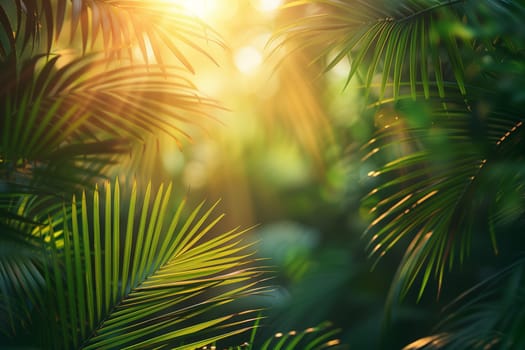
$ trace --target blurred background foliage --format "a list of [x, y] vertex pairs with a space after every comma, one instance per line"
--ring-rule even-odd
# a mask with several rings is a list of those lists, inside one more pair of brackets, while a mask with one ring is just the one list
[[[516, 134], [506, 147], [499, 147], [506, 138], [521, 126], [523, 98], [523, 33], [518, 23], [524, 7], [520, 1], [455, 2], [435, 1], [290, 1], [203, 1], [193, 9], [223, 35], [230, 48], [219, 67], [202, 68], [196, 76], [197, 85], [226, 106], [219, 119], [226, 125], [196, 145], [161, 153], [166, 176], [176, 177], [191, 191], [224, 198], [224, 209], [233, 223], [259, 224], [254, 234], [260, 256], [270, 257], [278, 272], [276, 289], [265, 301], [271, 310], [264, 331], [273, 332], [330, 320], [342, 329], [343, 342], [357, 348], [400, 348], [420, 338], [424, 339], [411, 348], [428, 347], [475, 348], [486, 346], [519, 348], [519, 336], [505, 344], [496, 334], [507, 334], [495, 314], [479, 319], [483, 326], [470, 326], [471, 333], [460, 327], [466, 322], [447, 323], [447, 313], [470, 300], [498, 300], [496, 288], [482, 288], [491, 275], [507, 275], [506, 267], [520, 261], [523, 220], [522, 135]], [[424, 247], [415, 232], [436, 227], [435, 242]], [[373, 243], [375, 233], [386, 237], [385, 250]], [[458, 230], [456, 243], [446, 241], [448, 233]], [[455, 304], [449, 305], [460, 294], [479, 285]], [[426, 338], [437, 326], [442, 338]], [[404, 204], [398, 199], [413, 192], [414, 197]], [[521, 315], [508, 322], [519, 328]], [[516, 307], [522, 306], [521, 296], [512, 299]], [[476, 313], [471, 309], [460, 307], [462, 314]], [[517, 282], [517, 296], [523, 291], [523, 283]], [[407, 213], [418, 205], [422, 207], [411, 216]], [[490, 162], [478, 175], [476, 168]], [[472, 187], [467, 183], [474, 175], [476, 180]], [[382, 212], [370, 210], [383, 204]]]
[[[149, 147], [137, 150], [142, 155], [131, 177], [150, 179], [158, 183], [168, 180], [187, 190], [187, 199], [196, 201], [200, 198], [222, 198], [217, 209], [228, 214], [218, 225], [247, 227], [256, 225], [252, 234], [259, 257], [271, 259], [267, 262], [276, 270], [275, 290], [266, 296], [254, 298], [253, 303], [269, 308], [258, 332], [262, 339], [280, 332], [299, 331], [328, 320], [341, 329], [344, 342], [360, 346], [378, 346], [384, 303], [390, 281], [395, 271], [393, 264], [380, 265], [373, 274], [364, 252], [365, 243], [360, 237], [366, 226], [367, 215], [360, 208], [360, 200], [368, 189], [368, 170], [361, 165], [360, 147], [374, 133], [374, 119], [360, 116], [366, 105], [357, 88], [345, 87], [349, 64], [346, 60], [324, 75], [325, 62], [312, 62], [319, 48], [274, 51], [279, 43], [268, 42], [278, 27], [295, 19], [301, 12], [296, 9], [280, 11], [283, 1], [252, 1], [221, 0], [217, 1], [179, 1], [181, 5], [211, 26], [225, 41], [227, 49], [212, 44], [206, 47], [218, 64], [211, 62], [197, 53], [189, 59], [195, 67], [194, 84], [203, 95], [217, 101], [225, 109], [212, 112], [217, 122], [189, 130], [192, 140], [181, 139], [182, 148], [169, 138], [155, 136]], [[118, 170], [119, 178], [130, 177], [129, 173]], [[398, 341], [399, 347], [407, 340], [402, 335]]]
[[[169, 181], [195, 206], [204, 198], [222, 198], [217, 210], [228, 214], [216, 225], [225, 232], [231, 227], [255, 227], [250, 235], [259, 255], [275, 269], [274, 290], [242, 301], [248, 305], [269, 308], [257, 331], [261, 338], [294, 334], [328, 320], [341, 330], [337, 338], [354, 349], [413, 349], [424, 348], [518, 348], [523, 344], [524, 302], [522, 230], [525, 218], [522, 113], [525, 101], [524, 31], [519, 24], [525, 13], [523, 1], [396, 1], [312, 0], [296, 1], [262, 0], [173, 0], [187, 15], [209, 25], [209, 35], [182, 58], [176, 54], [170, 58], [194, 71], [187, 87], [202, 103], [184, 129], [185, 136], [175, 138], [157, 133], [142, 135], [147, 142], [133, 145], [132, 151], [111, 152], [111, 161], [120, 167], [103, 166], [105, 176], [119, 176], [121, 183], [158, 184]], [[145, 42], [130, 54], [155, 62], [172, 46], [159, 44], [155, 53]]]
[[[189, 199], [205, 197], [222, 199], [220, 207], [226, 214], [224, 225], [256, 226], [253, 236], [260, 257], [269, 258], [277, 273], [275, 290], [269, 295], [253, 301], [269, 308], [267, 317], [258, 333], [270, 335], [284, 331], [298, 331], [328, 320], [342, 330], [343, 342], [362, 349], [380, 347], [385, 300], [402, 250], [395, 252], [373, 270], [365, 252], [366, 241], [360, 238], [370, 217], [359, 201], [374, 184], [368, 174], [374, 165], [362, 162], [361, 146], [371, 138], [378, 122], [375, 112], [369, 110], [356, 81], [347, 86], [348, 60], [343, 60], [327, 73], [323, 73], [328, 61], [314, 62], [322, 46], [291, 50], [274, 50], [278, 43], [267, 43], [277, 28], [298, 18], [316, 6], [279, 10], [280, 1], [245, 1], [225, 0], [180, 2], [217, 30], [227, 44], [227, 52], [220, 47], [214, 55], [220, 67], [206, 60], [192, 59], [196, 66], [195, 82], [200, 91], [220, 102], [226, 109], [214, 114], [222, 124], [205, 133], [197, 129], [194, 142], [184, 144], [181, 149], [167, 138], [158, 140], [158, 148], [143, 157], [150, 164], [139, 167], [140, 176], [174, 180], [190, 192]], [[431, 297], [427, 307], [404, 306], [386, 336], [390, 348], [400, 348], [427, 331], [439, 308]]]

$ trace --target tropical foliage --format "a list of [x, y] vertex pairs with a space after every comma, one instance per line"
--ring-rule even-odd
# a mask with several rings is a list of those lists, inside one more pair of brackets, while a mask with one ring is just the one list
[[[201, 60], [217, 64], [214, 50], [228, 46], [217, 32], [174, 0], [136, 1], [80, 0], [8, 0], [0, 3], [0, 192], [0, 341], [1, 345], [49, 348], [153, 348], [308, 349], [341, 348], [348, 339], [354, 347], [484, 349], [518, 349], [524, 347], [523, 250], [520, 239], [525, 216], [523, 110], [525, 106], [525, 31], [520, 29], [525, 7], [522, 0], [369, 0], [287, 0], [274, 20], [278, 28], [267, 44], [271, 59], [280, 60], [266, 84], [274, 90], [261, 97], [249, 78], [241, 85], [243, 102], [260, 120], [245, 118], [234, 135], [246, 143], [225, 148], [233, 157], [218, 156], [211, 184], [237, 193], [224, 199], [245, 228], [253, 223], [246, 217], [299, 220], [307, 225], [286, 222], [246, 232], [221, 215], [213, 214], [222, 203], [193, 202], [180, 192], [177, 178], [148, 177], [163, 170], [156, 166], [166, 139], [177, 149], [215, 127], [223, 106], [197, 89], [194, 78]], [[268, 264], [277, 264], [277, 288], [267, 288]], [[361, 244], [352, 237], [362, 229], [370, 265], [361, 261]], [[250, 16], [239, 16], [233, 29], [240, 36]], [[259, 2], [231, 1], [239, 11]], [[342, 333], [321, 320], [332, 319], [344, 327]], [[260, 311], [267, 304], [276, 305], [275, 314]], [[436, 305], [447, 304], [436, 321]], [[380, 317], [386, 321], [379, 341]], [[262, 263], [263, 252], [273, 259]], [[424, 328], [435, 320], [435, 329]]]
[[[8, 346], [102, 349], [174, 348], [185, 349], [205, 348], [223, 339], [254, 329], [261, 318], [259, 309], [236, 305], [245, 297], [267, 292], [267, 272], [254, 256], [253, 243], [245, 239], [245, 230], [219, 228], [223, 215], [212, 214], [216, 204], [209, 206], [204, 201], [188, 212], [184, 210], [186, 200], [174, 192], [173, 186], [142, 184], [129, 177], [147, 154], [139, 151], [164, 135], [181, 146], [181, 138], [189, 139], [195, 126], [205, 130], [220, 106], [214, 101], [202, 96], [188, 76], [196, 71], [185, 53], [194, 51], [213, 61], [208, 49], [209, 45], [224, 46], [219, 37], [211, 28], [170, 1], [83, 1], [13, 0], [0, 3], [0, 76], [3, 83], [0, 89], [0, 238], [2, 247], [0, 255], [0, 344]], [[285, 346], [290, 349], [300, 347], [337, 346], [338, 342], [327, 343], [335, 331], [324, 326], [308, 329]], [[165, 64], [166, 57], [179, 61], [177, 65]], [[116, 173], [121, 175], [120, 180], [107, 180]]]
[[[508, 242], [518, 242], [524, 216], [523, 139], [522, 119], [524, 68], [523, 31], [516, 30], [525, 10], [522, 1], [352, 1], [321, 0], [317, 1], [293, 1], [287, 5], [303, 15], [279, 31], [277, 37], [287, 47], [308, 45], [316, 52], [315, 61], [324, 63], [327, 71], [346, 59], [350, 64], [346, 83], [347, 89], [360, 88], [369, 108], [365, 113], [373, 115], [377, 133], [362, 147], [364, 164], [374, 168], [368, 173], [374, 185], [362, 203], [370, 212], [370, 225], [367, 230], [369, 256], [379, 260], [399, 245], [404, 245], [405, 251], [391, 288], [389, 304], [406, 296], [414, 285], [418, 284], [418, 300], [434, 278], [437, 282], [438, 296], [444, 287], [446, 271], [465, 263], [471, 255], [480, 256], [471, 249], [487, 249], [487, 244], [497, 254], [509, 254], [508, 262], [518, 258], [519, 248]], [[487, 281], [481, 283], [485, 290], [482, 294], [478, 288], [460, 298], [466, 304], [443, 322], [442, 333], [406, 347], [412, 349], [425, 345], [430, 348], [446, 347], [457, 348], [519, 348], [523, 337], [515, 332], [523, 325], [521, 313], [504, 313], [499, 303], [509, 303], [519, 310], [523, 307], [523, 284], [513, 271], [514, 292], [504, 293], [505, 285]], [[498, 243], [503, 235], [507, 253]], [[510, 270], [521, 269], [521, 263], [514, 263]]]
[[[180, 220], [183, 201], [174, 214], [169, 215], [171, 187], [159, 189], [155, 195], [149, 186], [143, 198], [138, 198], [135, 186], [128, 198], [121, 196], [118, 181], [113, 190], [108, 182], [102, 191], [95, 189], [89, 204], [84, 192], [78, 205], [74, 196], [69, 208], [64, 208], [63, 218], [68, 218], [57, 227], [51, 225], [36, 229], [35, 235], [50, 243], [42, 255], [44, 281], [36, 280], [32, 283], [44, 282], [41, 293], [27, 295], [28, 305], [19, 305], [29, 319], [16, 319], [17, 313], [9, 312], [11, 327], [4, 327], [20, 335], [17, 323], [28, 325], [26, 331], [42, 340], [37, 343], [46, 348], [116, 348], [153, 346], [188, 343], [184, 346], [190, 349], [216, 341], [217, 337], [199, 339], [194, 343], [187, 342], [192, 334], [228, 320], [220, 334], [227, 335], [227, 328], [235, 323], [233, 314], [198, 322], [192, 320], [199, 314], [237, 298], [243, 294], [256, 292], [254, 283], [245, 283], [261, 273], [259, 269], [248, 266], [246, 247], [239, 238], [243, 232], [231, 231], [206, 240], [210, 230], [220, 221], [219, 217], [205, 224], [214, 207], [199, 215], [202, 205], [195, 209], [186, 220]], [[246, 331], [246, 327], [236, 327], [232, 333]], [[144, 204], [137, 210], [137, 201]], [[34, 287], [28, 292], [37, 293]], [[42, 324], [50, 325], [43, 329]]]

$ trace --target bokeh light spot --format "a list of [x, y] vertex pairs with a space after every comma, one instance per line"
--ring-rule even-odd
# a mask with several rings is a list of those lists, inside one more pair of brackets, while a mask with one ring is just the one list
[[218, 5], [216, 0], [179, 0], [178, 2], [185, 10], [191, 14], [204, 19], [210, 17], [217, 9]]
[[190, 188], [197, 189], [201, 188], [207, 184], [208, 178], [208, 173], [205, 166], [201, 163], [196, 161], [191, 161], [193, 162], [188, 163], [184, 169], [183, 178], [184, 185]]
[[262, 63], [263, 59], [262, 55], [259, 50], [251, 46], [246, 46], [239, 49], [235, 54], [234, 60], [237, 68], [241, 73], [248, 74], [253, 74]]
[[269, 12], [277, 10], [281, 5], [283, 1], [281, 0], [252, 0], [253, 5], [260, 11], [263, 12]]
[[[350, 63], [347, 57], [343, 57], [336, 65], [332, 67], [332, 68], [329, 72], [331, 77], [338, 79], [342, 79], [340, 78], [346, 79], [350, 71], [351, 67]], [[329, 58], [327, 62], [327, 63], [331, 63], [333, 59], [334, 58]]]
[[172, 175], [179, 174], [183, 169], [185, 164], [185, 160], [183, 154], [178, 150], [169, 150], [171, 151], [164, 152], [162, 156], [162, 162], [165, 169], [168, 173]]

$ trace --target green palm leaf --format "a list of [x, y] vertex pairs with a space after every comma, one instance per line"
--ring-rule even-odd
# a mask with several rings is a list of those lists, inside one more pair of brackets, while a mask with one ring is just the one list
[[142, 199], [134, 186], [128, 199], [122, 198], [118, 181], [113, 187], [107, 182], [102, 190], [96, 189], [90, 201], [84, 192], [80, 203], [74, 197], [71, 203], [71, 218], [63, 223], [63, 238], [58, 240], [49, 232], [51, 244], [47, 250], [45, 271], [47, 290], [44, 307], [38, 307], [40, 320], [49, 326], [39, 338], [41, 345], [54, 348], [119, 349], [150, 348], [164, 346], [192, 349], [250, 329], [249, 322], [256, 318], [249, 311], [238, 313], [214, 313], [216, 308], [230, 303], [243, 296], [264, 290], [255, 279], [263, 273], [261, 269], [253, 266], [247, 244], [241, 239], [244, 232], [236, 229], [223, 233], [211, 233], [222, 217], [209, 218], [215, 205], [201, 214], [203, 202], [184, 220], [182, 216], [184, 200], [172, 214], [171, 185], [165, 190], [162, 185], [155, 195], [149, 187]]
[[[27, 328], [31, 318], [31, 313], [34, 305], [41, 303], [45, 282], [42, 271], [43, 261], [40, 253], [45, 245], [42, 233], [49, 234], [47, 226], [43, 223], [42, 218], [56, 215], [58, 211], [62, 213], [61, 208], [47, 201], [40, 200], [35, 196], [26, 193], [27, 188], [17, 192], [16, 188], [11, 188], [0, 194], [0, 309], [2, 310], [0, 318], [0, 328], [5, 337], [15, 336], [18, 328]], [[60, 225], [63, 220], [59, 216], [53, 225]], [[60, 232], [56, 232], [56, 236], [60, 236]]]
[[[258, 339], [257, 331], [259, 330], [259, 319], [253, 328], [250, 340], [238, 346], [227, 348], [230, 350], [251, 350], [255, 349], [266, 350], [292, 350], [299, 349], [304, 350], [337, 349], [347, 349], [341, 342], [336, 336], [341, 330], [333, 329], [329, 322], [325, 322], [315, 327], [310, 327], [302, 331], [290, 331], [286, 333], [279, 332], [266, 339]], [[202, 350], [208, 349], [205, 346]]]
[[336, 329], [331, 329], [329, 323], [325, 323], [315, 327], [311, 327], [301, 332], [293, 331], [286, 333], [277, 333], [272, 337], [267, 339], [260, 348], [262, 350], [287, 350], [302, 349], [306, 350], [323, 349], [342, 349], [346, 348], [336, 336], [340, 331]]
[[517, 349], [525, 347], [525, 338], [522, 331], [525, 324], [525, 313], [524, 309], [525, 295], [523, 269], [523, 259], [518, 259], [518, 261], [509, 267], [500, 271], [464, 293], [447, 307], [447, 314], [436, 328], [436, 334], [418, 340], [406, 346], [403, 350], [428, 349], [485, 349], [489, 348], [508, 349]]
[[0, 57], [5, 57], [14, 52], [18, 44], [21, 52], [30, 44], [35, 50], [35, 43], [42, 41], [46, 48], [45, 52], [50, 52], [53, 44], [64, 37], [64, 23], [70, 22], [69, 36], [71, 40], [79, 36], [82, 50], [85, 52], [88, 46], [94, 47], [101, 40], [101, 47], [108, 53], [119, 56], [125, 54], [130, 57], [134, 56], [131, 48], [135, 46], [139, 48], [144, 59], [148, 61], [148, 47], [153, 48], [153, 55], [158, 63], [163, 63], [161, 47], [165, 47], [189, 70], [193, 72], [193, 67], [188, 58], [182, 52], [181, 47], [193, 49], [213, 60], [202, 44], [211, 42], [222, 46], [217, 34], [206, 25], [194, 17], [186, 14], [173, 2], [164, 0], [146, 1], [142, 0], [122, 1], [94, 0], [96, 1], [80, 0], [67, 1], [63, 0], [11, 0], [0, 3], [0, 37], [2, 41], [0, 47]]
[[[420, 281], [420, 298], [431, 277], [437, 279], [440, 288], [446, 269], [452, 267], [456, 261], [463, 262], [469, 254], [473, 231], [484, 232], [491, 238], [494, 251], [498, 251], [494, 227], [507, 220], [515, 220], [524, 214], [522, 207], [504, 204], [509, 197], [519, 196], [525, 169], [519, 166], [509, 168], [508, 164], [519, 159], [523, 149], [522, 120], [507, 109], [492, 110], [485, 116], [487, 122], [478, 130], [472, 127], [480, 117], [463, 98], [458, 91], [456, 99], [451, 96], [444, 100], [437, 98], [433, 104], [412, 102], [409, 95], [399, 101], [395, 110], [384, 109], [381, 113], [386, 114], [391, 113], [390, 119], [364, 149], [366, 154], [365, 159], [373, 163], [388, 158], [393, 159], [368, 174], [373, 180], [379, 182], [365, 200], [365, 205], [370, 205], [373, 220], [368, 230], [370, 255], [379, 259], [397, 244], [408, 240], [409, 244], [395, 279], [393, 295], [405, 296], [412, 285]], [[480, 216], [489, 220], [479, 220]]]
[[189, 136], [184, 130], [184, 124], [202, 125], [212, 118], [208, 111], [218, 108], [215, 102], [200, 96], [192, 84], [178, 68], [163, 67], [163, 73], [154, 66], [110, 66], [110, 60], [93, 56], [76, 58], [62, 66], [65, 57], [55, 56], [48, 60], [43, 57], [36, 57], [21, 64], [19, 68], [15, 63], [4, 66], [0, 74], [3, 81], [10, 82], [0, 88], [0, 104], [2, 111], [0, 118], [1, 139], [0, 144], [0, 166], [6, 171], [5, 178], [17, 183], [30, 184], [39, 174], [41, 179], [52, 180], [64, 190], [64, 185], [83, 183], [103, 173], [103, 169], [112, 163], [112, 155], [129, 150], [130, 140], [143, 140], [145, 133], [152, 135], [164, 134], [176, 140]]
[[[290, 25], [284, 27], [275, 35], [276, 39], [282, 39], [280, 47], [300, 43], [302, 48], [313, 47], [318, 51], [317, 60], [329, 60], [325, 70], [331, 69], [347, 56], [351, 63], [347, 83], [358, 75], [367, 91], [373, 87], [381, 99], [385, 96], [397, 97], [408, 92], [415, 98], [423, 90], [425, 98], [429, 98], [433, 88], [442, 98], [445, 94], [445, 84], [453, 81], [462, 94], [466, 94], [464, 58], [465, 52], [483, 51], [472, 39], [475, 35], [487, 38], [478, 25], [487, 13], [500, 16], [502, 20], [517, 24], [525, 11], [524, 7], [516, 3], [499, 0], [485, 2], [481, 5], [475, 1], [407, 0], [394, 2], [379, 0], [372, 1], [310, 0], [291, 1], [288, 7], [300, 7], [295, 12], [302, 13], [301, 17]], [[473, 23], [463, 23], [462, 18], [466, 15]], [[488, 45], [492, 46], [489, 40], [482, 40]]]

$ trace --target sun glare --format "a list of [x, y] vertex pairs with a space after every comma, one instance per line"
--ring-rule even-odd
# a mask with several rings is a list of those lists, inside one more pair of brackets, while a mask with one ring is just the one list
[[235, 60], [235, 64], [238, 69], [241, 73], [247, 74], [251, 74], [255, 72], [257, 68], [261, 65], [263, 59], [262, 55], [259, 50], [251, 46], [246, 46], [241, 48], [236, 52], [234, 60]]
[[218, 4], [218, 0], [179, 0], [178, 2], [185, 10], [194, 15], [202, 19], [208, 18], [217, 10]]
[[170, 0], [182, 8], [185, 12], [202, 20], [214, 22], [226, 21], [231, 19], [236, 15], [239, 8], [239, 1], [247, 1], [245, 0]]
[[252, 0], [253, 5], [260, 11], [263, 12], [269, 12], [277, 10], [281, 5], [283, 1], [281, 0]]

